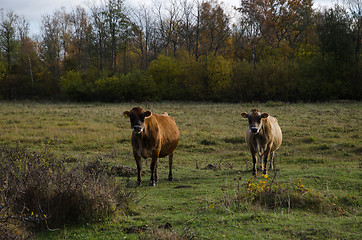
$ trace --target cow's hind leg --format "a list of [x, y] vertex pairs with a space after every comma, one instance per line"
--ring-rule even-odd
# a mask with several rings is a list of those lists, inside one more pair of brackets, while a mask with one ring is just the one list
[[172, 170], [173, 158], [173, 154], [172, 152], [169, 156], [169, 171], [168, 180], [171, 181], [173, 180]]
[[270, 160], [269, 166], [269, 170], [271, 170], [275, 169], [274, 154], [274, 152], [272, 152], [270, 153], [269, 162]]
[[155, 170], [155, 182], [157, 183], [159, 178], [158, 171], [159, 160], [158, 158], [156, 163]]
[[265, 152], [263, 158], [262, 173], [266, 175], [267, 173], [267, 163], [269, 155], [269, 153]]

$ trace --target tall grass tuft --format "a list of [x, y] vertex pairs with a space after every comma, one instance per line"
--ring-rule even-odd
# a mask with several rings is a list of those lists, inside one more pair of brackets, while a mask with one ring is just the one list
[[109, 217], [117, 211], [127, 211], [130, 203], [133, 198], [131, 193], [121, 184], [117, 182], [111, 177], [101, 171], [84, 171], [95, 165], [84, 166], [80, 166], [67, 170], [62, 162], [57, 160], [53, 155], [46, 151], [41, 153], [31, 152], [19, 147], [12, 148], [0, 146], [0, 181], [2, 184], [0, 188], [0, 234], [11, 237], [16, 235], [20, 226], [24, 226], [29, 229], [36, 227], [52, 229], [60, 227], [66, 224], [75, 224], [101, 221]]
[[286, 181], [279, 181], [276, 172], [274, 176], [271, 180], [268, 175], [264, 175], [260, 178], [250, 178], [245, 182], [241, 182], [241, 177], [234, 180], [237, 182], [236, 187], [227, 188], [223, 188], [223, 205], [229, 208], [244, 209], [259, 207], [268, 209], [285, 208], [289, 210], [296, 209], [301, 209], [315, 212], [344, 214], [346, 212], [338, 201], [336, 196], [329, 197], [312, 191], [303, 184], [301, 179]]

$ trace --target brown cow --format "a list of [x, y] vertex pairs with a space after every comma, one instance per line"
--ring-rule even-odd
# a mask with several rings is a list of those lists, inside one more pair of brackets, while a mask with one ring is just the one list
[[274, 167], [274, 152], [278, 149], [282, 142], [282, 132], [280, 127], [276, 118], [270, 116], [266, 113], [262, 113], [254, 108], [248, 113], [244, 112], [240, 114], [244, 118], [248, 118], [249, 122], [249, 126], [246, 132], [246, 141], [252, 154], [253, 164], [252, 174], [256, 176], [256, 155], [257, 153], [262, 161], [262, 168], [263, 174], [267, 174], [266, 168], [268, 156], [270, 160], [269, 170]]
[[154, 186], [158, 179], [157, 164], [158, 166], [158, 158], [169, 156], [169, 174], [168, 179], [172, 182], [172, 169], [173, 153], [179, 142], [179, 131], [174, 119], [164, 112], [162, 115], [152, 113], [149, 111], [144, 111], [141, 107], [136, 107], [129, 111], [125, 111], [123, 115], [130, 118], [132, 133], [132, 140], [133, 154], [136, 161], [138, 173], [138, 183], [140, 186], [142, 182], [141, 175], [142, 165], [141, 158], [152, 158], [151, 165], [151, 171], [150, 186]]

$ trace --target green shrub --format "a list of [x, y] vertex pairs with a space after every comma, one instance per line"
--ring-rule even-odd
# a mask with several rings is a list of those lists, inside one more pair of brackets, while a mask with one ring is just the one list
[[98, 99], [104, 101], [109, 102], [113, 102], [123, 100], [124, 96], [124, 92], [122, 92], [122, 89], [121, 82], [120, 78], [115, 75], [114, 76], [108, 77], [102, 77], [95, 81], [95, 91]]
[[208, 80], [207, 71], [202, 63], [193, 59], [188, 59], [181, 63], [180, 69], [181, 67], [180, 74], [178, 77], [178, 83], [180, 84], [179, 93], [185, 97], [182, 99], [197, 100], [207, 100], [210, 95], [210, 91], [208, 88]]
[[228, 60], [219, 55], [217, 56], [209, 55], [207, 58], [207, 62], [206, 67], [208, 76], [208, 80], [210, 84], [211, 98], [214, 100], [220, 101], [223, 100], [230, 89], [231, 84], [231, 80], [232, 64], [231, 60]]
[[179, 66], [176, 60], [168, 56], [160, 55], [157, 59], [151, 62], [148, 68], [147, 73], [148, 76], [153, 79], [157, 86], [157, 92], [160, 99], [172, 100], [173, 99], [178, 99], [180, 89], [177, 84], [177, 79], [179, 75]]
[[61, 84], [61, 88], [64, 93], [66, 93], [70, 99], [78, 101], [84, 101], [89, 100], [93, 98], [93, 94], [94, 86], [92, 82], [88, 82], [83, 79], [82, 73], [75, 71], [68, 71], [60, 80]]
[[253, 80], [254, 70], [252, 64], [246, 61], [241, 61], [234, 65], [232, 72], [232, 82], [231, 87], [232, 97], [232, 101], [238, 102], [241, 101], [246, 101], [257, 100], [258, 98], [257, 99], [258, 92], [256, 92], [254, 88], [252, 88], [253, 84]]
[[155, 83], [153, 79], [148, 76], [143, 72], [139, 70], [130, 73], [125, 76], [121, 79], [121, 83], [125, 90], [125, 94], [124, 96], [126, 100], [141, 101], [149, 101], [157, 99], [159, 95], [159, 91], [156, 90], [160, 88]]

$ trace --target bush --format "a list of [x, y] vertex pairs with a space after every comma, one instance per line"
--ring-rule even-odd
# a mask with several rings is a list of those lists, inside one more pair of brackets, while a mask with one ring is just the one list
[[291, 61], [270, 58], [260, 62], [259, 62], [254, 69], [251, 63], [244, 61], [235, 64], [232, 74], [231, 92], [232, 92], [231, 100], [236, 101], [260, 101], [264, 102], [269, 101], [294, 101], [296, 97], [295, 68]]
[[184, 96], [183, 99], [196, 100], [200, 101], [201, 100], [207, 100], [210, 95], [210, 92], [208, 88], [208, 80], [207, 71], [202, 63], [193, 59], [188, 59], [180, 63], [181, 67], [180, 74], [178, 77], [178, 82], [181, 86], [178, 91]]
[[177, 84], [177, 79], [180, 73], [179, 70], [179, 65], [176, 60], [168, 56], [160, 55], [157, 59], [151, 62], [148, 68], [147, 73], [149, 77], [153, 79], [153, 80], [157, 85], [159, 99], [171, 100], [176, 99], [180, 90]]
[[138, 101], [148, 101], [155, 100], [159, 95], [158, 86], [156, 87], [154, 80], [141, 71], [140, 70], [136, 70], [136, 71], [130, 73], [125, 76], [121, 79], [121, 83], [123, 87], [124, 85], [125, 93], [124, 98], [129, 101], [129, 100]]
[[234, 65], [232, 72], [232, 77], [231, 90], [232, 96], [231, 100], [235, 102], [243, 101], [247, 101], [258, 100], [257, 96], [259, 92], [255, 92], [255, 89], [250, 86], [253, 86], [253, 81], [254, 69], [251, 63], [250, 63], [246, 61], [241, 61]]
[[67, 94], [70, 99], [78, 101], [83, 101], [90, 100], [93, 98], [93, 94], [92, 94], [94, 87], [92, 82], [88, 82], [84, 80], [82, 75], [80, 72], [74, 71], [68, 71], [60, 80], [61, 84], [61, 88], [63, 92]]
[[0, 180], [3, 184], [0, 190], [0, 199], [1, 203], [0, 214], [0, 231], [10, 236], [15, 233], [12, 233], [7, 229], [16, 229], [22, 226], [29, 228], [36, 226], [38, 227], [57, 228], [69, 224], [76, 224], [88, 222], [97, 222], [109, 217], [117, 210], [122, 211], [127, 211], [132, 196], [123, 186], [107, 175], [99, 171], [83, 171], [90, 168], [80, 166], [67, 170], [62, 162], [57, 161], [52, 155], [45, 151], [41, 153], [30, 152], [18, 147], [14, 148], [0, 147], [1, 154], [0, 169]]
[[221, 56], [217, 56], [209, 55], [207, 61], [207, 68], [208, 78], [210, 83], [211, 95], [213, 100], [221, 101], [225, 99], [230, 91], [231, 81], [232, 64], [231, 60], [226, 59]]
[[119, 77], [115, 75], [110, 77], [105, 76], [98, 79], [95, 83], [95, 91], [98, 98], [100, 100], [108, 102], [113, 102], [120, 101], [124, 100], [125, 96], [125, 90], [123, 86], [122, 85], [121, 78], [123, 78], [123, 76]]

